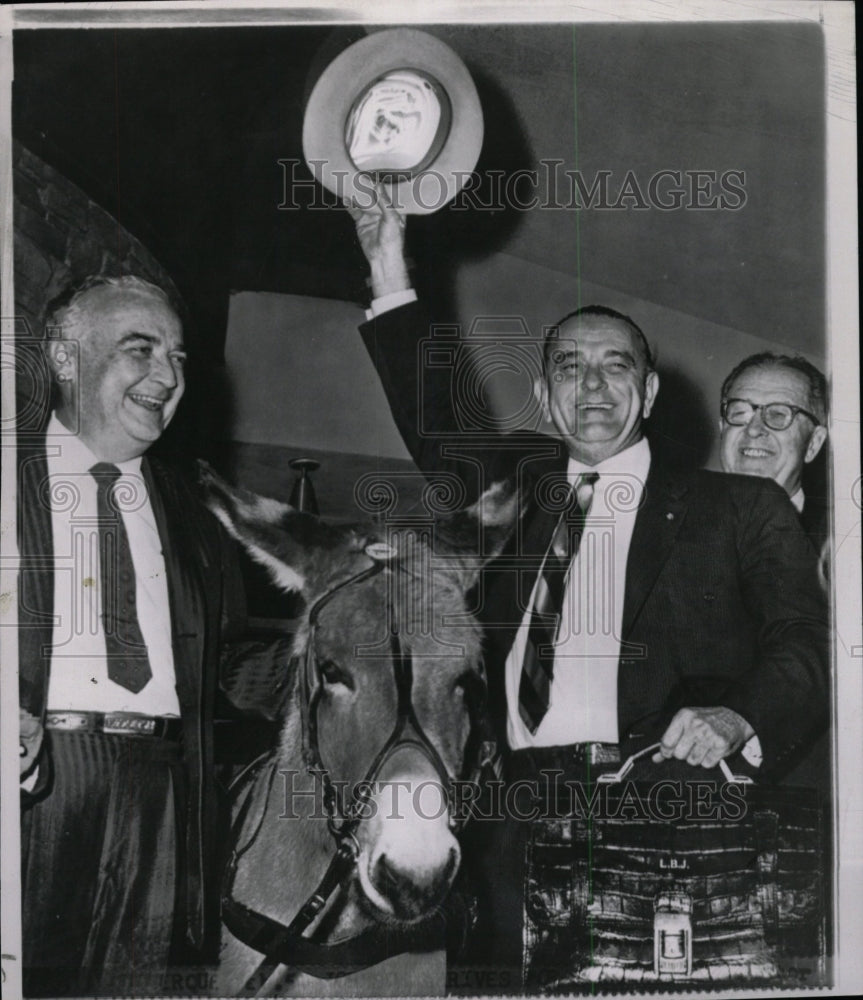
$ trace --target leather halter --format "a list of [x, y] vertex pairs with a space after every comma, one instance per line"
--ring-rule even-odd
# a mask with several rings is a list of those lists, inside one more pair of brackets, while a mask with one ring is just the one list
[[[453, 780], [440, 755], [417, 718], [411, 699], [412, 659], [402, 645], [392, 600], [388, 601], [389, 642], [397, 692], [397, 718], [390, 735], [372, 761], [354, 796], [354, 804], [344, 813], [340, 811], [335, 788], [321, 756], [318, 739], [317, 708], [324, 687], [314, 645], [319, 613], [343, 590], [381, 573], [393, 551], [387, 546], [371, 546], [366, 550], [373, 565], [334, 585], [312, 605], [309, 615], [309, 633], [300, 681], [304, 763], [309, 773], [321, 783], [328, 828], [336, 843], [336, 851], [315, 891], [309, 896], [289, 925], [259, 913], [232, 898], [231, 891], [239, 860], [255, 840], [267, 808], [264, 804], [254, 833], [241, 850], [233, 849], [223, 883], [222, 916], [227, 929], [238, 939], [266, 956], [246, 983], [243, 994], [256, 984], [260, 987], [280, 964], [307, 971], [320, 978], [335, 978], [372, 966], [395, 954], [426, 944], [436, 928], [442, 928], [440, 912], [404, 930], [374, 926], [347, 940], [329, 946], [302, 936], [329, 900], [355, 870], [359, 849], [355, 833], [382, 766], [397, 750], [407, 747], [420, 751], [434, 767], [444, 787], [452, 789]], [[475, 781], [494, 755], [494, 743], [482, 742], [480, 758], [469, 779]], [[242, 830], [252, 798], [250, 794], [233, 827]], [[467, 816], [449, 820], [453, 828], [462, 825]], [[267, 792], [268, 799], [274, 771]]]

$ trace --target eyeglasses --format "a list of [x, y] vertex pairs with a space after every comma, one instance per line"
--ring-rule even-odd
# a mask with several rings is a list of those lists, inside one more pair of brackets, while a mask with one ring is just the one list
[[757, 411], [761, 411], [762, 420], [766, 427], [775, 431], [787, 430], [798, 414], [802, 414], [810, 419], [816, 426], [820, 426], [820, 421], [810, 412], [800, 407], [784, 403], [778, 403], [756, 404], [744, 399], [733, 398], [722, 401], [721, 414], [726, 423], [737, 426], [747, 425]]

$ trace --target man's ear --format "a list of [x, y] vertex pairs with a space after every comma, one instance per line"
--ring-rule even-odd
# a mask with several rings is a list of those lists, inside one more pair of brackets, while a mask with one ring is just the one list
[[544, 375], [540, 375], [535, 378], [533, 382], [533, 394], [539, 405], [544, 419], [551, 423], [551, 417], [548, 405], [548, 388], [546, 379]]
[[826, 441], [827, 435], [827, 429], [823, 426], [819, 425], [814, 430], [810, 438], [804, 457], [804, 463], [810, 463], [817, 456]]
[[642, 415], [644, 420], [650, 416], [659, 388], [659, 377], [656, 371], [650, 370], [645, 377], [645, 390]]
[[77, 373], [77, 359], [76, 344], [63, 340], [51, 340], [46, 345], [46, 353], [50, 369], [54, 380], [60, 383], [73, 381]]

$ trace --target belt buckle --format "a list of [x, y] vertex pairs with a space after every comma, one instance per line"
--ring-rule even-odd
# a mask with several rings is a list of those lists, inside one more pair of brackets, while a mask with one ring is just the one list
[[130, 715], [119, 713], [107, 713], [104, 718], [102, 731], [107, 734], [128, 734], [150, 736], [155, 734], [157, 720], [151, 717]]
[[47, 728], [55, 728], [73, 731], [91, 731], [93, 727], [91, 718], [88, 713], [72, 711], [47, 712], [45, 723]]
[[617, 745], [598, 742], [588, 743], [586, 749], [589, 762], [596, 765], [603, 764], [620, 764], [620, 754]]

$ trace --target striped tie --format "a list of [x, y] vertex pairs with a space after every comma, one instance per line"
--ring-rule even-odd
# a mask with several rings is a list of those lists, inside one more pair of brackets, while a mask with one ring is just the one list
[[127, 532], [115, 495], [115, 486], [122, 473], [114, 464], [102, 462], [93, 466], [90, 471], [97, 483], [97, 502], [103, 623], [105, 638], [108, 675], [111, 680], [134, 693], [138, 693], [153, 677], [146, 646], [139, 624], [136, 603], [136, 576]]
[[568, 504], [559, 519], [547, 551], [536, 583], [519, 689], [519, 711], [521, 719], [532, 734], [536, 732], [549, 707], [550, 688], [554, 664], [554, 643], [560, 623], [567, 572], [578, 551], [586, 517], [591, 505], [598, 473], [582, 474], [571, 490]]

